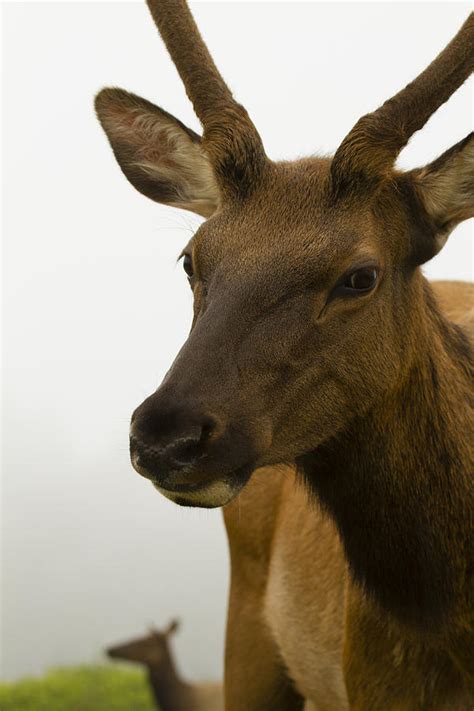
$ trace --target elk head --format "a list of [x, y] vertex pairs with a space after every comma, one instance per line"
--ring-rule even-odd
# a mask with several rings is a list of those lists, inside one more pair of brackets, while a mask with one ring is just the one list
[[174, 620], [169, 623], [167, 628], [161, 631], [151, 627], [148, 635], [111, 647], [106, 650], [107, 654], [110, 658], [139, 663], [151, 667], [155, 667], [169, 661], [170, 656], [169, 645], [169, 637], [178, 629], [179, 625], [178, 621]]
[[415, 357], [420, 305], [426, 285], [418, 267], [439, 252], [453, 226], [473, 215], [474, 141], [472, 134], [427, 166], [404, 174], [394, 169], [395, 158], [411, 137], [471, 74], [474, 64], [474, 18], [472, 13], [454, 39], [417, 79], [373, 113], [360, 118], [333, 157], [274, 163], [266, 157], [259, 134], [220, 76], [199, 34], [185, 0], [148, 0], [148, 5], [203, 126], [202, 138], [165, 111], [137, 96], [118, 89], [103, 89], [96, 98], [96, 111], [123, 173], [138, 190], [155, 201], [190, 210], [207, 218], [183, 251], [183, 266], [194, 294], [194, 318], [190, 335], [160, 387], [133, 413], [130, 438], [132, 465], [170, 499], [180, 504], [210, 507], [224, 505], [238, 493], [258, 466], [290, 461], [313, 450], [398, 385]]

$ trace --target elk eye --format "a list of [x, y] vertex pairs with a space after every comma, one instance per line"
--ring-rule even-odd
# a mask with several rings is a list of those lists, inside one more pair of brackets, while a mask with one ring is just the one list
[[183, 260], [183, 266], [184, 270], [189, 278], [192, 278], [194, 274], [192, 259], [192, 258], [189, 254], [185, 254]]
[[353, 272], [346, 277], [345, 278], [342, 284], [343, 290], [346, 292], [367, 292], [374, 288], [377, 281], [377, 269], [373, 267], [364, 267]]

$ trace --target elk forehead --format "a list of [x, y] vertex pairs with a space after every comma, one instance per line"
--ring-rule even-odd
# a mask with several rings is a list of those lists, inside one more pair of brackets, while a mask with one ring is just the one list
[[[231, 204], [201, 226], [185, 251], [192, 254], [198, 278], [205, 280], [219, 272], [227, 284], [246, 275], [250, 280], [266, 276], [269, 283], [272, 274], [284, 279], [285, 273], [290, 281], [301, 284], [309, 280], [312, 285], [329, 281], [354, 264], [368, 260], [381, 261], [382, 253], [380, 236], [369, 203], [361, 199], [358, 204], [333, 203], [328, 190], [330, 160], [312, 159], [293, 163], [276, 164], [267, 180], [257, 186], [253, 194], [243, 202]], [[276, 285], [268, 283], [268, 288]]]

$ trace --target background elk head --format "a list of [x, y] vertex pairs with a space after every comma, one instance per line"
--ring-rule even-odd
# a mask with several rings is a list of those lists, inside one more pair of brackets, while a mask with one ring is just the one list
[[162, 665], [171, 663], [171, 655], [169, 647], [169, 638], [179, 627], [178, 621], [174, 620], [170, 622], [167, 628], [161, 631], [151, 627], [148, 635], [108, 648], [107, 653], [110, 658], [123, 660], [142, 664], [151, 668], [156, 668]]
[[472, 134], [429, 165], [403, 174], [393, 167], [399, 151], [473, 71], [474, 18], [472, 14], [440, 56], [413, 82], [377, 110], [361, 118], [341, 144], [333, 158], [310, 158], [293, 162], [272, 162], [265, 154], [261, 139], [243, 107], [236, 103], [210, 57], [184, 0], [148, 0], [149, 7], [204, 129], [202, 138], [167, 113], [144, 99], [119, 89], [103, 89], [96, 98], [96, 111], [126, 178], [142, 193], [156, 201], [190, 210], [208, 218], [183, 250], [183, 264], [194, 294], [194, 319], [188, 339], [158, 390], [145, 400], [132, 416], [130, 443], [133, 466], [169, 498], [181, 504], [211, 507], [226, 504], [239, 492], [257, 466], [290, 461], [314, 449], [397, 387], [420, 354], [420, 346], [430, 326], [423, 306], [430, 295], [418, 266], [436, 255], [457, 223], [473, 215], [474, 141]]

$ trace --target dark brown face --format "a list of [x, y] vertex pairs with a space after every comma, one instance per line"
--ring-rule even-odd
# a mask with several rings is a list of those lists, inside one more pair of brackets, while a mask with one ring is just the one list
[[164, 661], [166, 655], [167, 641], [166, 636], [157, 632], [152, 632], [148, 635], [129, 642], [111, 647], [107, 651], [107, 655], [111, 658], [148, 665], [157, 665]]
[[191, 333], [159, 389], [144, 401], [133, 414], [130, 439], [131, 458], [135, 470], [152, 481], [160, 492], [179, 504], [209, 507], [225, 505], [241, 490], [256, 467], [294, 460], [336, 433], [354, 416], [370, 407], [400, 375], [406, 355], [399, 329], [413, 284], [413, 271], [401, 267], [403, 252], [399, 237], [370, 204], [330, 207], [325, 196], [327, 161], [313, 161], [279, 167], [265, 191], [255, 195], [242, 209], [223, 210], [205, 223], [184, 250], [183, 265], [194, 293], [195, 315]]

